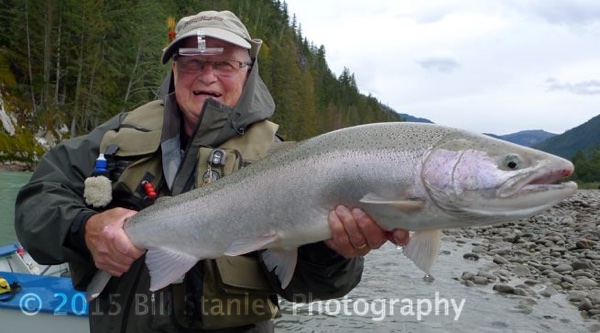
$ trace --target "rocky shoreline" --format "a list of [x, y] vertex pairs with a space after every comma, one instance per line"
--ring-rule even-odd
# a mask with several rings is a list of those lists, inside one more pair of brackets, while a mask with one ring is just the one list
[[32, 164], [23, 162], [17, 162], [13, 161], [15, 162], [0, 162], [0, 171], [32, 171], [36, 168]]
[[445, 232], [445, 236], [459, 243], [466, 243], [470, 239], [481, 239], [481, 243], [472, 243], [471, 251], [463, 255], [465, 260], [485, 260], [491, 263], [483, 265], [477, 272], [464, 272], [458, 280], [467, 286], [491, 288], [497, 293], [520, 299], [518, 309], [524, 313], [530, 313], [538, 298], [564, 297], [580, 311], [581, 316], [589, 322], [588, 328], [590, 332], [600, 332], [600, 190], [579, 190], [576, 194], [543, 213], [527, 219], [492, 227], [451, 230]]

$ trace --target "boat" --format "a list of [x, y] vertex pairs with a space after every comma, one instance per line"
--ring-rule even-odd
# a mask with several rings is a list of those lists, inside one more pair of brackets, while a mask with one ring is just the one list
[[88, 309], [85, 293], [74, 289], [70, 280], [68, 265], [41, 265], [34, 261], [19, 243], [0, 246], [0, 321], [2, 325], [2, 332], [40, 332], [51, 333], [80, 332], [85, 333], [89, 332]]

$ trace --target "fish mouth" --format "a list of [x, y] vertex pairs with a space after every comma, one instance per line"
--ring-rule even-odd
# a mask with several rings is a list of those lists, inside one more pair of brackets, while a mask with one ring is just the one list
[[505, 182], [496, 192], [495, 190], [496, 195], [479, 201], [477, 206], [464, 209], [465, 212], [479, 216], [487, 216], [491, 218], [487, 221], [478, 225], [489, 225], [506, 218], [517, 219], [532, 216], [550, 208], [573, 194], [577, 191], [578, 187], [575, 182], [571, 181], [559, 183], [563, 178], [571, 176], [574, 170], [571, 166], [551, 169], [547, 168], [524, 173], [520, 176], [514, 177]]
[[[563, 179], [572, 175], [575, 168], [571, 164], [569, 167], [555, 168], [544, 168], [529, 172], [509, 180], [498, 189], [497, 196], [504, 199], [514, 199], [513, 204], [524, 207], [525, 206], [545, 205], [558, 202], [574, 193], [578, 188], [577, 184], [573, 181], [561, 182]], [[519, 205], [518, 201], [523, 201]]]

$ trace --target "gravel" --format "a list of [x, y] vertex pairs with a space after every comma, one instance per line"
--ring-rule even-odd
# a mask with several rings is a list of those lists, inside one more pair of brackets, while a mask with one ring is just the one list
[[476, 238], [479, 243], [473, 243], [470, 252], [462, 256], [466, 260], [486, 260], [490, 263], [480, 268], [478, 272], [464, 272], [458, 280], [465, 285], [476, 287], [491, 286], [494, 292], [503, 295], [520, 295], [525, 297], [519, 306], [524, 314], [532, 310], [538, 298], [563, 297], [578, 309], [582, 317], [590, 320], [589, 332], [600, 332], [600, 190], [579, 190], [577, 193], [547, 211], [530, 218], [491, 227], [451, 230], [445, 231], [446, 236], [458, 239]]

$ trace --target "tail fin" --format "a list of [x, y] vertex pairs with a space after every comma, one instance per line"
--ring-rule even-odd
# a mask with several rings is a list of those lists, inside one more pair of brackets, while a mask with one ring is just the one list
[[106, 286], [111, 278], [110, 274], [104, 271], [98, 271], [94, 276], [88, 286], [87, 291], [86, 300], [89, 302], [97, 298]]

